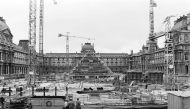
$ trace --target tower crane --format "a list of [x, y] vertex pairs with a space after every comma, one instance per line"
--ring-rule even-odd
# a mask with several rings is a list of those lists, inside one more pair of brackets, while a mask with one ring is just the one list
[[[39, 15], [40, 13], [39, 18], [39, 55], [43, 55], [43, 36], [44, 22], [44, 0], [40, 0], [40, 11]], [[53, 0], [54, 4], [56, 4], [58, 3], [54, 0]]]
[[68, 71], [66, 72], [69, 72], [69, 38], [71, 37], [76, 38], [80, 38], [90, 40], [95, 40], [95, 39], [83, 37], [74, 36], [68, 35], [71, 33], [67, 32], [66, 34], [60, 34], [59, 32], [58, 37], [66, 37], [66, 59], [67, 59], [66, 63], [68, 67]]
[[165, 57], [164, 55], [166, 64], [165, 68], [166, 74], [165, 73], [166, 77], [166, 84], [172, 87], [175, 87], [175, 72], [174, 57], [174, 51], [173, 38], [171, 34], [171, 18], [176, 16], [174, 15], [170, 15], [172, 16], [167, 16], [164, 21], [163, 24], [165, 24], [165, 30], [164, 32], [154, 33], [152, 38], [151, 36], [152, 41], [153, 40], [159, 38], [163, 36], [165, 36]]
[[155, 36], [153, 36], [154, 34], [154, 7], [157, 7], [157, 4], [152, 0], [150, 0], [149, 11], [149, 29], [150, 27], [149, 39], [153, 39], [151, 38]]
[[[29, 69], [28, 71], [30, 76], [31, 74], [35, 76], [36, 74], [36, 23], [37, 19], [36, 18], [37, 4], [37, 0], [29, 0]], [[42, 65], [43, 63], [43, 26], [44, 10], [44, 0], [40, 0], [40, 14], [39, 21], [40, 19], [39, 23], [40, 21], [39, 28], [39, 54], [42, 58]], [[54, 0], [53, 0], [54, 4], [56, 4], [58, 3]], [[28, 84], [30, 84], [31, 81], [30, 80]], [[28, 79], [29, 80], [32, 78]], [[34, 78], [35, 80], [35, 77]]]
[[44, 69], [43, 71], [44, 67], [43, 69], [44, 65], [44, 61], [43, 56], [44, 58], [43, 53], [44, 53], [43, 48], [43, 36], [44, 22], [44, 0], [40, 0], [40, 11], [39, 15], [40, 13], [39, 18], [39, 75], [41, 78], [41, 73], [43, 73]]
[[31, 84], [31, 75], [35, 75], [36, 71], [36, 0], [30, 0], [29, 3], [29, 70], [28, 68], [29, 76], [28, 74], [29, 79], [27, 77], [27, 80], [29, 80], [28, 83], [26, 84]]
[[[150, 27], [149, 31], [150, 29], [149, 35], [149, 39], [147, 43], [148, 47], [148, 51], [151, 53], [155, 51], [158, 47], [157, 44], [157, 42], [154, 38], [153, 40], [154, 36], [153, 37], [154, 33], [154, 7], [157, 7], [157, 4], [153, 1], [155, 0], [150, 0], [149, 9], [149, 29]], [[150, 56], [150, 59], [153, 60], [154, 60], [154, 56]]]
[[35, 58], [36, 48], [36, 0], [30, 0], [29, 5], [29, 43], [30, 49], [29, 47], [30, 57], [30, 61], [29, 59], [30, 63], [29, 61], [30, 66], [29, 67], [29, 71], [33, 71], [35, 72], [34, 70], [36, 69], [34, 68], [35, 64], [34, 60], [36, 57]]
[[[172, 37], [170, 33], [171, 29], [171, 24], [170, 19], [175, 16], [173, 15], [166, 17], [166, 18], [163, 23], [165, 24], [165, 32], [154, 33], [154, 12], [153, 8], [157, 6], [157, 4], [153, 1], [155, 0], [150, 0], [149, 15], [149, 21], [150, 27], [149, 40], [153, 45], [153, 43], [156, 44], [155, 40], [160, 37], [165, 36], [165, 53], [166, 69], [165, 67], [166, 71], [166, 76], [167, 80], [166, 83], [175, 83], [171, 81], [175, 80], [174, 79], [174, 56], [173, 49], [174, 51], [173, 46], [173, 41]], [[152, 51], [155, 46], [155, 45], [153, 46], [152, 44], [151, 51]]]
[[163, 23], [165, 23], [165, 53], [166, 69], [166, 83], [171, 86], [174, 86], [175, 88], [175, 70], [174, 65], [175, 67], [174, 62], [174, 49], [173, 38], [171, 34], [171, 18], [176, 16], [172, 15], [171, 16], [167, 16], [164, 21]]
[[[40, 8], [39, 12], [40, 10], [39, 15], [40, 13], [39, 18], [39, 52], [40, 60], [39, 58], [40, 62], [39, 75], [42, 75], [40, 74], [44, 72], [43, 69], [44, 65], [43, 67], [44, 63], [44, 61], [43, 56], [44, 58], [43, 53], [44, 55], [43, 46], [43, 40], [44, 36], [43, 35], [44, 31], [43, 33], [44, 27], [44, 0], [40, 0]], [[53, 2], [56, 6], [57, 3], [56, 0], [53, 0]]]
[[[178, 15], [172, 15], [167, 17], [166, 17], [164, 22], [165, 24], [165, 30], [166, 34], [165, 41], [165, 52], [166, 68], [166, 80], [167, 78], [166, 83], [172, 88], [170, 89], [174, 88], [175, 90], [176, 80], [175, 68], [174, 59], [175, 58], [174, 47], [175, 47], [173, 41], [174, 43], [173, 39], [173, 35], [170, 33], [176, 32], [174, 31], [181, 33], [182, 33], [182, 31], [174, 30], [172, 30], [171, 23], [171, 19], [172, 17], [176, 17]], [[186, 31], [186, 32], [190, 32], [190, 31]]]

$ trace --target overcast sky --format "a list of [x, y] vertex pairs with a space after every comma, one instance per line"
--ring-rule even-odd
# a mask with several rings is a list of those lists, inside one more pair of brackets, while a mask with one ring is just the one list
[[[70, 32], [70, 35], [82, 37], [86, 37], [95, 38], [95, 41], [90, 41], [94, 44], [96, 52], [117, 53], [130, 53], [130, 50], [134, 50], [134, 52], [138, 52], [141, 48], [143, 44], [145, 44], [148, 38], [149, 30], [149, 0], [55, 0], [59, 3], [57, 5], [53, 4], [53, 0], [45, 0], [44, 25], [44, 50], [46, 53], [51, 52], [65, 52], [66, 40], [64, 37], [58, 37], [58, 33], [66, 34], [66, 32]], [[14, 43], [18, 44], [18, 41], [22, 39], [28, 39], [29, 22], [29, 0], [1, 0], [0, 7], [0, 16], [3, 16], [11, 30], [12, 34], [14, 35], [13, 40]], [[160, 31], [164, 28], [162, 23], [165, 18], [170, 15], [177, 14], [181, 15], [185, 13], [190, 13], [190, 0], [155, 0], [158, 7], [154, 8], [155, 16], [155, 32]], [[88, 40], [84, 39], [74, 38], [70, 38], [70, 52], [80, 52], [81, 48], [81, 43], [89, 42]], [[39, 2], [38, 5], [38, 9], [37, 20], [38, 18], [37, 26], [39, 26]], [[163, 41], [159, 40], [160, 47], [163, 45]], [[38, 34], [37, 30], [37, 51], [38, 49]]]

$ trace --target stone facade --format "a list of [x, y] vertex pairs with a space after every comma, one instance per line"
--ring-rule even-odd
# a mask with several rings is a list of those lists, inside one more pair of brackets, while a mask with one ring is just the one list
[[5, 79], [10, 78], [20, 77], [21, 75], [23, 76], [27, 73], [28, 65], [28, 52], [25, 50], [24, 50], [22, 46], [17, 45], [12, 42], [13, 35], [12, 35], [10, 30], [5, 21], [1, 16], [0, 19], [0, 75], [4, 77]]
[[[161, 75], [166, 73], [165, 68], [166, 70], [165, 48], [159, 48], [156, 41], [152, 41], [148, 40], [147, 42], [138, 53], [131, 52], [130, 54], [126, 53], [96, 53], [94, 49], [91, 48], [95, 45], [90, 45], [92, 46], [83, 45], [80, 53], [70, 53], [68, 58], [66, 53], [48, 53], [44, 54], [44, 64], [42, 72], [38, 70], [37, 69], [37, 73], [42, 75], [57, 74], [66, 72], [70, 72], [80, 61], [84, 57], [84, 53], [87, 48], [90, 51], [94, 50], [95, 56], [101, 59], [105, 66], [108, 66], [110, 70], [114, 73], [124, 73], [133, 71], [136, 72], [142, 72], [142, 77], [148, 72], [160, 72]], [[23, 75], [27, 74], [28, 70], [28, 61], [29, 57], [28, 52], [28, 40], [21, 40], [18, 45], [14, 44], [12, 40], [13, 35], [12, 34], [4, 19], [0, 17], [0, 75], [8, 77]], [[171, 35], [173, 38], [174, 47], [175, 67], [175, 72], [177, 76], [183, 80], [187, 80], [190, 75], [190, 32], [189, 34], [190, 28], [190, 14], [186, 15], [188, 16], [183, 16], [178, 19], [174, 22], [174, 26], [172, 28]], [[69, 61], [69, 65], [67, 64], [67, 60]], [[39, 65], [36, 66], [39, 70]]]
[[128, 62], [128, 54], [126, 53], [95, 53], [95, 50], [88, 46], [84, 44], [81, 50], [81, 53], [69, 53], [69, 67], [67, 64], [67, 58], [68, 58], [66, 53], [46, 53], [44, 57], [44, 70], [43, 74], [46, 75], [53, 73], [55, 74], [67, 72], [71, 70], [81, 61], [84, 56], [84, 52], [85, 50], [89, 51], [93, 50], [95, 56], [101, 59], [101, 60], [104, 64], [104, 65], [109, 67], [112, 71], [112, 72], [117, 73], [121, 73], [126, 69], [128, 69], [127, 60]]
[[[130, 83], [132, 81], [139, 82], [146, 81], [152, 83], [154, 82], [148, 79], [152, 78], [150, 76], [154, 75], [155, 77], [163, 79], [163, 75], [165, 71], [164, 49], [157, 49], [157, 50], [153, 52], [149, 52], [147, 48], [148, 47], [143, 46], [141, 51], [139, 53], [135, 53], [135, 55], [132, 51], [131, 54], [129, 56], [129, 68], [123, 72], [126, 74], [126, 82]], [[163, 83], [163, 80], [158, 79], [157, 81], [156, 79], [156, 83]], [[155, 74], [158, 73], [160, 73], [160, 76], [159, 74]], [[154, 73], [155, 71], [156, 73]], [[140, 78], [142, 79], [139, 79]], [[148, 80], [145, 80], [146, 79]]]
[[12, 71], [11, 73], [14, 77], [19, 78], [17, 77], [21, 78], [19, 77], [25, 77], [26, 74], [28, 74], [28, 56], [29, 58], [28, 52], [27, 50], [29, 49], [24, 47], [29, 45], [27, 44], [29, 43], [28, 40], [20, 40], [19, 45], [12, 44], [14, 45], [14, 56], [13, 60], [12, 64], [13, 62]]
[[137, 83], [143, 82], [142, 81], [143, 76], [142, 71], [139, 71], [135, 70], [137, 71], [129, 70], [131, 71], [126, 71], [125, 74], [125, 82], [129, 84], [133, 81], [135, 81]]
[[188, 81], [190, 78], [190, 14], [187, 14], [187, 16], [182, 16], [175, 21], [174, 24], [175, 24], [173, 28], [172, 27], [173, 32], [172, 33], [174, 42], [175, 52], [175, 72], [180, 82], [181, 81]]
[[[188, 81], [190, 76], [190, 31], [190, 14], [187, 14], [187, 16], [183, 16], [179, 18], [174, 22], [174, 26], [172, 28], [171, 33], [170, 33], [173, 38], [174, 50], [174, 60], [175, 72], [177, 79], [177, 81]], [[143, 49], [138, 52], [139, 53], [134, 53], [132, 52], [129, 57], [129, 71], [132, 70], [136, 72], [139, 71], [143, 72], [145, 74], [148, 72], [153, 72], [162, 73], [159, 75], [158, 73], [157, 76], [163, 75], [162, 74], [166, 75], [166, 63], [165, 52], [165, 48], [159, 48], [155, 46], [155, 43], [150, 43], [150, 41], [147, 41], [147, 44], [141, 48]], [[150, 45], [153, 44], [152, 46]], [[150, 48], [153, 47], [152, 49]], [[162, 81], [157, 81], [160, 82]]]
[[[69, 53], [69, 60], [67, 56], [66, 58], [66, 53], [46, 53], [44, 59], [44, 68], [43, 72], [44, 71], [42, 75], [48, 75], [52, 73], [56, 74], [58, 73], [62, 73], [70, 71], [76, 64], [76, 62], [80, 60], [82, 57], [80, 53]], [[69, 66], [67, 63], [67, 58], [69, 61]]]

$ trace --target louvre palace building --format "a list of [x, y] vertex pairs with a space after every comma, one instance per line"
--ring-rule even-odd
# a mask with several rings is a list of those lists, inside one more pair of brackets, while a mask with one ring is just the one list
[[[163, 83], [166, 71], [165, 48], [159, 48], [156, 41], [152, 41], [148, 39], [145, 45], [143, 45], [140, 51], [136, 53], [130, 52], [132, 53], [98, 53], [96, 52], [92, 43], [84, 43], [81, 47], [80, 53], [68, 53], [70, 54], [62, 53], [45, 53], [43, 59], [43, 65], [39, 65], [40, 62], [37, 62], [36, 69], [37, 67], [36, 73], [42, 76], [46, 77], [50, 75], [62, 74], [67, 72], [71, 75], [73, 79], [77, 80], [81, 80], [95, 78], [102, 78], [107, 77], [114, 73], [115, 74], [122, 74], [126, 75], [125, 82], [135, 81], [137, 82], [141, 82], [142, 78], [147, 78], [147, 81], [153, 83]], [[18, 45], [14, 44], [12, 40], [14, 36], [5, 21], [1, 16], [0, 19], [0, 73], [1, 77], [8, 78], [21, 78], [25, 77], [28, 73], [29, 61], [29, 40], [20, 40]], [[173, 36], [174, 54], [174, 60], [175, 74], [180, 80], [187, 81], [190, 76], [190, 33], [188, 32], [190, 29], [190, 13], [175, 20], [171, 35]], [[39, 57], [37, 52], [37, 58]]]

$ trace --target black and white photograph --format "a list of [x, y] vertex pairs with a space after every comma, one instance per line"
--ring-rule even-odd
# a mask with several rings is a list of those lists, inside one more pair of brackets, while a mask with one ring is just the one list
[[190, 0], [0, 0], [0, 109], [190, 109]]

